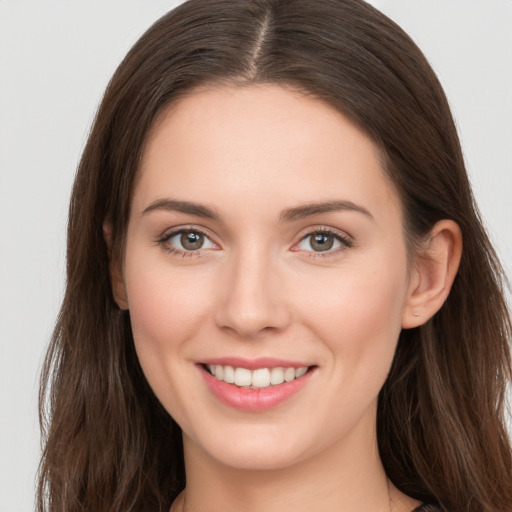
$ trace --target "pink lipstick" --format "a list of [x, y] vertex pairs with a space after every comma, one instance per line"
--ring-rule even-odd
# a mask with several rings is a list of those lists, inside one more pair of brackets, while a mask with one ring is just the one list
[[202, 361], [198, 368], [210, 392], [225, 405], [241, 410], [256, 412], [263, 411], [280, 405], [297, 393], [308, 383], [315, 372], [316, 367], [299, 362], [272, 358], [261, 358], [250, 360], [238, 358], [217, 358]]

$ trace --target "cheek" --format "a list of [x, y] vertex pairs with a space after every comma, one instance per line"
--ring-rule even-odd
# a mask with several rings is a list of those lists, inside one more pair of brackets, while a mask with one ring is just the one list
[[333, 356], [332, 360], [336, 369], [342, 368], [339, 374], [345, 378], [349, 376], [366, 383], [373, 382], [376, 388], [381, 386], [386, 377], [393, 358], [401, 327], [402, 311], [406, 295], [407, 281], [404, 265], [400, 262], [386, 265], [384, 259], [375, 264], [352, 268], [348, 271], [337, 272], [324, 282], [324, 288], [331, 291], [322, 294], [317, 286], [317, 292], [304, 303], [308, 315], [310, 328], [316, 332], [317, 338], [322, 339]]
[[156, 345], [163, 344], [162, 348], [175, 346], [177, 342], [185, 337], [200, 325], [199, 320], [208, 304], [206, 303], [208, 279], [200, 275], [191, 280], [186, 268], [180, 270], [172, 269], [164, 256], [153, 248], [137, 250], [133, 248], [131, 252], [127, 249], [127, 257], [125, 263], [125, 279], [131, 319], [135, 340]]
[[133, 336], [136, 350], [141, 366], [148, 381], [156, 394], [168, 410], [175, 399], [169, 391], [183, 378], [186, 367], [178, 362], [191, 360], [187, 355], [188, 346], [186, 341], [195, 337], [204, 323], [205, 312], [208, 308], [204, 280], [200, 279], [192, 281], [186, 278], [185, 272], [170, 272], [166, 265], [151, 258], [139, 257], [134, 253], [132, 258], [127, 258], [125, 265], [125, 277]]
[[173, 348], [173, 340], [180, 338], [180, 331], [185, 332], [193, 326], [194, 322], [186, 313], [187, 309], [192, 313], [193, 309], [183, 299], [172, 285], [150, 271], [142, 271], [135, 274], [128, 274], [127, 289], [129, 300], [131, 323], [136, 345], [146, 345], [163, 350], [167, 348]]
[[343, 316], [350, 333], [354, 335], [367, 332], [381, 333], [384, 338], [389, 334], [399, 332], [401, 324], [401, 313], [403, 306], [406, 283], [402, 276], [396, 275], [388, 269], [381, 269], [374, 271], [366, 271], [361, 279], [349, 278], [344, 285], [338, 297], [343, 304]]

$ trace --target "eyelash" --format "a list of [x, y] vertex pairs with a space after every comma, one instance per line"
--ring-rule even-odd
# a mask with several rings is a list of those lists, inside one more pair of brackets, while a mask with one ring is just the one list
[[201, 257], [201, 253], [205, 250], [202, 246], [199, 250], [182, 250], [177, 248], [169, 243], [170, 240], [175, 237], [185, 233], [192, 233], [202, 235], [207, 240], [214, 245], [216, 245], [211, 239], [209, 235], [204, 231], [200, 229], [192, 227], [184, 227], [165, 234], [156, 241], [161, 246], [163, 250], [170, 254], [183, 257], [183, 258], [190, 257]]
[[[295, 247], [315, 235], [321, 234], [333, 237], [335, 241], [339, 242], [340, 246], [334, 250], [318, 251], [301, 251], [309, 253], [307, 257], [312, 259], [319, 258], [327, 258], [338, 254], [350, 248], [354, 245], [350, 237], [335, 230], [326, 228], [315, 228], [303, 234], [297, 243], [295, 243], [292, 249], [295, 252], [299, 252], [302, 250]], [[209, 235], [204, 231], [200, 229], [191, 227], [185, 227], [167, 233], [158, 239], [157, 242], [167, 253], [185, 258], [188, 257], [201, 257], [202, 252], [206, 249], [202, 247], [197, 250], [181, 250], [168, 243], [172, 238], [185, 233], [193, 233], [198, 234], [209, 240], [211, 244], [216, 245], [211, 239]]]
[[[302, 235], [298, 243], [293, 246], [295, 247], [315, 235], [321, 234], [333, 237], [335, 241], [339, 242], [340, 246], [334, 250], [318, 251], [303, 251], [308, 253], [307, 257], [311, 259], [326, 258], [336, 256], [354, 246], [352, 239], [347, 235], [333, 229], [325, 228], [314, 228]], [[291, 249], [298, 252], [301, 249]], [[310, 244], [311, 246], [311, 239]]]

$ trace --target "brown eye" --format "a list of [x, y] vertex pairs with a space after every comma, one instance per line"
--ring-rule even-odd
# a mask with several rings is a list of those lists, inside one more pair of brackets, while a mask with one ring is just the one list
[[327, 253], [325, 254], [336, 253], [340, 250], [352, 247], [352, 241], [348, 238], [337, 232], [324, 230], [310, 232], [302, 238], [295, 248], [297, 250], [313, 253]]
[[179, 229], [163, 236], [158, 242], [164, 249], [173, 254], [180, 254], [184, 256], [198, 255], [205, 250], [218, 249], [220, 248], [204, 233], [200, 230], [196, 229]]
[[310, 246], [313, 251], [320, 252], [327, 251], [333, 248], [335, 240], [334, 236], [330, 234], [324, 233], [315, 233], [309, 236], [309, 242]]
[[196, 250], [201, 249], [204, 243], [205, 238], [203, 234], [199, 232], [193, 231], [186, 231], [181, 233], [180, 240], [181, 246], [186, 250], [192, 251]]

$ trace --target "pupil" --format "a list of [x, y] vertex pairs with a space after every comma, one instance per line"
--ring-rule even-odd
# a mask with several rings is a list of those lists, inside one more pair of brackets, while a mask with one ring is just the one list
[[203, 244], [204, 240], [204, 236], [200, 233], [194, 232], [183, 232], [180, 240], [183, 247], [188, 250], [196, 250], [201, 248]]
[[316, 233], [312, 238], [310, 243], [313, 250], [318, 251], [327, 251], [333, 247], [334, 240], [332, 236], [333, 235], [329, 235], [321, 233]]

